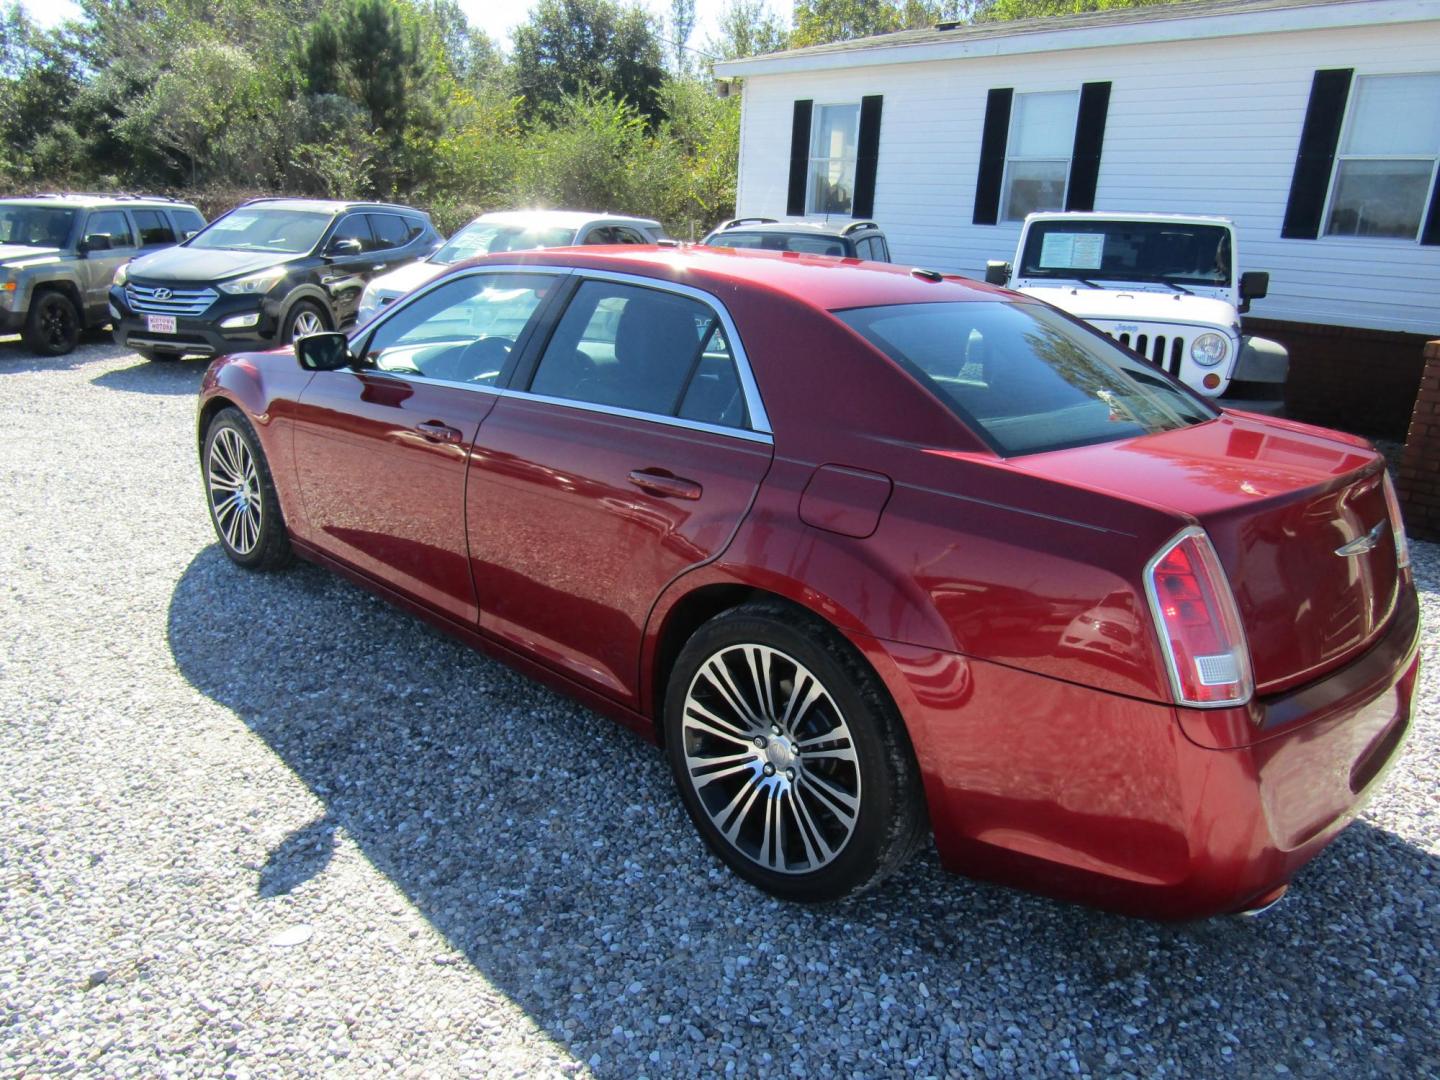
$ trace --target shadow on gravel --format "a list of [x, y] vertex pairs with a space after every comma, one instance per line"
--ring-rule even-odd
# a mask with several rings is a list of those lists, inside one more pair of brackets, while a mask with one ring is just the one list
[[129, 367], [108, 371], [90, 380], [93, 384], [100, 387], [138, 393], [165, 395], [195, 395], [210, 361], [205, 359], [151, 362], [137, 359], [137, 363]]
[[93, 329], [83, 332], [75, 351], [62, 356], [47, 357], [32, 354], [18, 336], [0, 338], [0, 376], [20, 373], [71, 370], [99, 360], [124, 355], [126, 350], [115, 344], [108, 330]]
[[276, 895], [323, 871], [342, 828], [466, 959], [576, 1057], [604, 1078], [719, 1071], [828, 1075], [1132, 1073], [1273, 1074], [1279, 1064], [1299, 1074], [1423, 1074], [1436, 1057], [1437, 859], [1390, 834], [1359, 823], [1302, 875], [1289, 900], [1263, 919], [1168, 926], [1111, 916], [949, 876], [928, 853], [877, 892], [828, 908], [780, 904], [742, 885], [706, 853], [679, 805], [661, 755], [638, 739], [439, 634], [329, 573], [305, 564], [278, 576], [242, 573], [213, 545], [196, 556], [177, 585], [169, 612], [169, 643], [180, 669], [195, 687], [237, 713], [326, 805], [326, 816], [292, 833], [272, 854], [256, 885], [261, 896]]

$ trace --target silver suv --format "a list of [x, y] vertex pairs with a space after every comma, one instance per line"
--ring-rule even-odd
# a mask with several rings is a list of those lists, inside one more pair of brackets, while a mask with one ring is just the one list
[[173, 245], [204, 227], [205, 219], [193, 205], [159, 196], [68, 194], [0, 199], [0, 321], [5, 332], [21, 332], [25, 345], [35, 354], [58, 357], [73, 350], [83, 329], [109, 323], [108, 291], [116, 269], [136, 256]]

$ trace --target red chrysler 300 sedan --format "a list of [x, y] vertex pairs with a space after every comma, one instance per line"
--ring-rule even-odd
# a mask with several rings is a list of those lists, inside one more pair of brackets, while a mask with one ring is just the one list
[[217, 359], [205, 378], [198, 415], [201, 467], [217, 534], [236, 564], [267, 570], [298, 554], [330, 566], [664, 745], [686, 808], [709, 846], [742, 877], [780, 896], [813, 901], [845, 895], [895, 871], [930, 831], [947, 868], [1136, 914], [1186, 918], [1260, 907], [1352, 819], [1404, 741], [1417, 674], [1418, 607], [1396, 504], [1380, 458], [1364, 440], [1297, 424], [1218, 410], [1140, 358], [1046, 305], [983, 284], [853, 260], [695, 248], [590, 249], [502, 255], [456, 267], [349, 335], [316, 335], [287, 350]]

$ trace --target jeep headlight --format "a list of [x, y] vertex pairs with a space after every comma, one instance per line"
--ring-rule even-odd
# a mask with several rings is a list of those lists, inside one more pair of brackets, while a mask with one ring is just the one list
[[1198, 335], [1191, 344], [1190, 353], [1192, 360], [1204, 367], [1213, 367], [1224, 361], [1228, 353], [1229, 345], [1227, 340], [1223, 335], [1211, 332]]
[[267, 293], [284, 278], [287, 269], [282, 265], [263, 270], [219, 285], [219, 289], [229, 294], [242, 295], [262, 294]]

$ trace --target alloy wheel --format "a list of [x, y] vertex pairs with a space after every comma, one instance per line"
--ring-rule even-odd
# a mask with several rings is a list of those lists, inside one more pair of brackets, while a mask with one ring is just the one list
[[210, 502], [215, 520], [226, 542], [235, 553], [244, 557], [253, 551], [260, 538], [263, 513], [259, 475], [254, 458], [247, 443], [233, 427], [220, 427], [210, 445], [207, 475]]
[[308, 310], [303, 310], [295, 316], [292, 328], [292, 340], [325, 332], [325, 326], [320, 316], [315, 312]]
[[75, 328], [75, 321], [72, 311], [67, 303], [56, 303], [47, 306], [41, 314], [41, 329], [44, 341], [52, 348], [61, 348], [68, 344]]
[[848, 842], [858, 821], [862, 795], [859, 761], [848, 724], [829, 691], [808, 669], [786, 653], [765, 645], [746, 643], [721, 648], [700, 665], [686, 693], [682, 723], [683, 757], [687, 777], [709, 819], [732, 848], [768, 871], [789, 874], [809, 874], [834, 862]]

